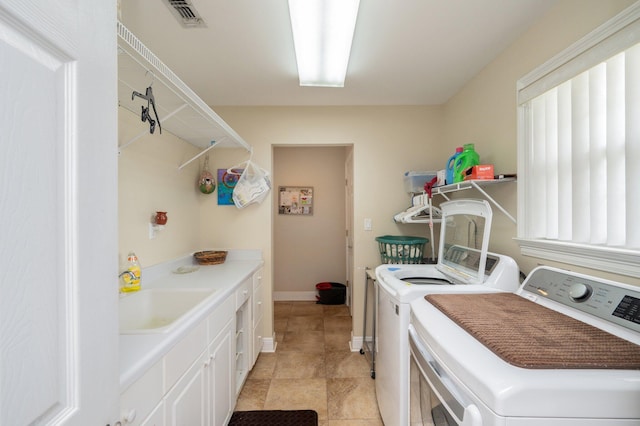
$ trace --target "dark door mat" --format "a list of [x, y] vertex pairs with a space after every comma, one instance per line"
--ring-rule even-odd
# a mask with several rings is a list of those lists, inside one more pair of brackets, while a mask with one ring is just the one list
[[260, 410], [258, 411], [236, 411], [233, 413], [228, 426], [318, 426], [318, 416], [316, 412], [312, 410]]

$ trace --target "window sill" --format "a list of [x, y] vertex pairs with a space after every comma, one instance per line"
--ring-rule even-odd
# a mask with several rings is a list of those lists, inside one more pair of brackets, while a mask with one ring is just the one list
[[640, 274], [640, 252], [635, 250], [585, 245], [580, 244], [545, 240], [537, 240], [514, 238], [520, 246], [522, 255], [536, 257], [585, 267], [638, 278]]

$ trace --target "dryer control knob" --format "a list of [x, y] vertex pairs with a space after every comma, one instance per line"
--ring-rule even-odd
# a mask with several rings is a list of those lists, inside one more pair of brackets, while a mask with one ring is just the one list
[[591, 294], [591, 289], [588, 285], [581, 283], [575, 283], [571, 285], [569, 291], [569, 295], [571, 299], [577, 302], [581, 302], [587, 300]]

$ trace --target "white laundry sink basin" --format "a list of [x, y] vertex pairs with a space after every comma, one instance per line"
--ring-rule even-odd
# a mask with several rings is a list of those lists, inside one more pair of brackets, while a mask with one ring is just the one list
[[187, 313], [198, 306], [206, 299], [214, 293], [214, 289], [170, 289], [158, 288], [156, 289], [144, 289], [134, 293], [122, 296], [119, 301], [119, 326], [121, 334], [165, 333], [178, 324], [180, 319], [185, 318]]

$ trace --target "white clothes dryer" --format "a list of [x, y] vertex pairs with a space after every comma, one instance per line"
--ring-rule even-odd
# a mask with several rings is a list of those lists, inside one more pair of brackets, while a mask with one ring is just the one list
[[438, 263], [434, 265], [411, 265], [386, 264], [378, 266], [375, 271], [378, 296], [378, 312], [376, 332], [376, 362], [375, 383], [378, 406], [385, 426], [405, 426], [409, 424], [409, 353], [408, 330], [410, 315], [410, 302], [429, 294], [446, 293], [470, 293], [500, 291], [507, 292], [516, 291], [519, 285], [519, 270], [514, 260], [507, 256], [487, 252], [492, 216], [491, 208], [488, 202], [479, 200], [456, 200], [441, 204], [442, 214]]
[[530, 426], [623, 426], [640, 425], [640, 288], [556, 268], [539, 267], [532, 271], [516, 293], [431, 295], [411, 302], [410, 346], [411, 354], [410, 425], [483, 426], [525, 425]]

